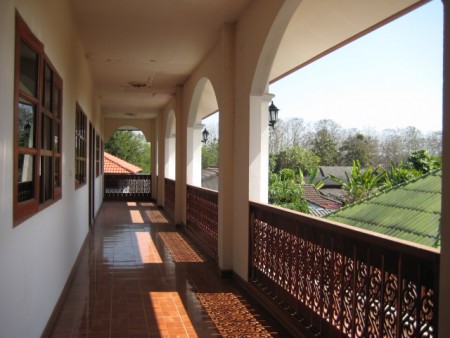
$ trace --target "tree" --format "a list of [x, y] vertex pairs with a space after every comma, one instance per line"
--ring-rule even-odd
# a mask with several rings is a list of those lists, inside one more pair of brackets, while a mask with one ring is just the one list
[[337, 143], [333, 138], [331, 134], [327, 129], [324, 128], [317, 131], [313, 139], [311, 144], [313, 153], [320, 158], [320, 164], [327, 166], [332, 166], [340, 163], [340, 156]]
[[305, 148], [298, 146], [294, 147], [287, 147], [273, 157], [275, 158], [274, 172], [277, 173], [286, 168], [291, 169], [295, 172], [302, 171], [304, 175], [308, 175], [314, 169], [318, 167], [320, 160], [313, 152]]
[[105, 142], [105, 151], [119, 158], [142, 168], [143, 173], [150, 173], [150, 143], [147, 142], [142, 132], [121, 130], [117, 130], [111, 135], [110, 139]]
[[202, 169], [204, 169], [210, 167], [218, 167], [219, 163], [219, 143], [216, 138], [211, 141], [208, 141], [202, 148]]
[[272, 154], [279, 153], [283, 148], [297, 146], [306, 146], [307, 141], [307, 137], [308, 131], [303, 119], [296, 118], [292, 118], [287, 120], [280, 120], [275, 124], [274, 128], [271, 128], [270, 131], [269, 152]]
[[406, 161], [408, 154], [404, 150], [403, 140], [402, 136], [402, 132], [398, 129], [387, 129], [382, 132], [380, 144], [380, 148], [382, 156], [382, 162], [386, 164], [392, 161], [396, 163], [400, 163]]
[[421, 175], [421, 172], [417, 170], [408, 168], [409, 167], [401, 162], [398, 166], [395, 162], [391, 161], [391, 164], [389, 169], [385, 171], [385, 184], [386, 188], [390, 188], [408, 181], [418, 177]]
[[303, 197], [303, 189], [299, 183], [298, 178], [294, 170], [285, 168], [278, 173], [270, 173], [269, 178], [269, 203], [277, 205], [285, 208], [302, 212], [309, 213], [308, 203]]
[[440, 163], [435, 159], [433, 159], [427, 151], [422, 149], [422, 150], [413, 151], [409, 157], [407, 163], [410, 169], [414, 169], [424, 174], [429, 172], [440, 167]]
[[367, 137], [361, 133], [356, 133], [356, 134], [348, 136], [343, 143], [341, 149], [344, 153], [343, 159], [344, 165], [348, 165], [352, 163], [356, 160], [363, 166], [367, 166], [372, 164], [374, 158], [377, 154], [377, 142], [371, 137]]

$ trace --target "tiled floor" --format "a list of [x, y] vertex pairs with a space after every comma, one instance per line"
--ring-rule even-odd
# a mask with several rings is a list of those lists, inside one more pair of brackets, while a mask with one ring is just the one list
[[104, 202], [87, 247], [84, 252], [73, 283], [50, 337], [121, 337], [268, 337], [273, 336], [288, 337], [287, 333], [254, 305], [250, 304], [238, 291], [231, 281], [218, 278], [214, 265], [181, 233], [176, 229], [152, 203]]

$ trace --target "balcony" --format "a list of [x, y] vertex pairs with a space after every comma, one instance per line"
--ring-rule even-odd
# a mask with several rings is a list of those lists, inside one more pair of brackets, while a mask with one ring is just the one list
[[[251, 202], [249, 206], [249, 265], [248, 282], [235, 275], [230, 279], [220, 279], [217, 275], [218, 228], [217, 223], [217, 192], [187, 185], [187, 223], [185, 227], [175, 227], [169, 216], [173, 211], [162, 212], [151, 202], [104, 202], [95, 226], [95, 230], [86, 244], [70, 290], [49, 336], [86, 335], [125, 336], [135, 334], [162, 336], [176, 335], [193, 336], [229, 335], [288, 336], [353, 337], [437, 337], [439, 263], [440, 255], [438, 250], [412, 244], [340, 224], [262, 204]], [[166, 180], [167, 191], [173, 191], [174, 180]], [[165, 194], [169, 206], [174, 204], [173, 195]]]

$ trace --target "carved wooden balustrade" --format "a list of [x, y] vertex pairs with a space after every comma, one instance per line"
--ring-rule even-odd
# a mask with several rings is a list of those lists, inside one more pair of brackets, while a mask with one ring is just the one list
[[250, 234], [249, 279], [263, 297], [270, 298], [278, 311], [282, 308], [301, 327], [319, 336], [330, 337], [437, 337], [439, 263], [440, 259], [439, 251], [354, 228], [266, 205], [250, 203]]
[[164, 204], [165, 210], [169, 215], [170, 217], [174, 218], [175, 208], [175, 181], [171, 179], [165, 178]]
[[217, 260], [218, 234], [218, 192], [208, 189], [187, 185], [187, 213], [186, 217], [187, 221], [186, 228], [192, 235], [191, 237], [214, 259]]
[[151, 200], [151, 175], [145, 174], [104, 174], [104, 199], [107, 200], [136, 201]]

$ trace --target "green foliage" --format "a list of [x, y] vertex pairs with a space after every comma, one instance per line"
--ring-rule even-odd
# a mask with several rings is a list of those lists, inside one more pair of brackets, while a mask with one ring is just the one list
[[207, 142], [207, 144], [202, 147], [202, 169], [204, 169], [210, 167], [218, 167], [219, 165], [219, 142], [216, 140], [212, 140], [214, 141]]
[[316, 156], [313, 152], [305, 148], [298, 146], [288, 147], [285, 148], [277, 154], [273, 155], [275, 163], [273, 170], [276, 173], [280, 172], [283, 169], [287, 168], [297, 172], [300, 170], [302, 171], [304, 175], [309, 175], [309, 173], [319, 166], [320, 158]]
[[322, 180], [317, 181], [319, 182], [314, 183], [315, 180], [317, 176], [319, 169], [320, 168], [316, 168], [312, 170], [308, 178], [308, 181], [306, 181], [304, 176], [301, 170], [299, 170], [299, 174], [298, 175], [300, 180], [300, 184], [312, 184], [318, 189], [319, 189], [324, 186], [324, 181]]
[[299, 178], [292, 169], [285, 168], [278, 173], [269, 173], [269, 203], [274, 204], [289, 209], [306, 213], [309, 213], [307, 201], [302, 198], [303, 190], [299, 182]]
[[360, 133], [349, 136], [343, 143], [341, 149], [344, 153], [343, 160], [343, 164], [346, 165], [351, 163], [355, 160], [358, 160], [361, 165], [364, 166], [371, 164], [375, 156], [376, 148], [375, 140]]
[[142, 173], [150, 173], [150, 143], [147, 142], [144, 135], [140, 132], [132, 131], [117, 130], [111, 135], [110, 139], [105, 142], [105, 151], [119, 158], [142, 168]]
[[398, 165], [391, 161], [391, 165], [389, 169], [385, 171], [385, 188], [390, 188], [408, 181], [418, 177], [422, 174], [420, 172], [414, 169], [410, 169], [405, 165], [401, 161]]
[[327, 166], [332, 166], [340, 162], [340, 156], [337, 144], [334, 140], [332, 134], [326, 129], [324, 128], [317, 131], [311, 143], [312, 149], [315, 155], [320, 158], [320, 164]]
[[415, 169], [423, 174], [428, 173], [440, 167], [440, 163], [430, 155], [427, 151], [422, 149], [422, 150], [413, 151], [408, 158], [407, 162], [407, 166], [411, 169]]
[[349, 195], [349, 200], [346, 202], [351, 203], [369, 197], [378, 190], [384, 181], [385, 174], [380, 165], [374, 169], [370, 166], [365, 170], [363, 172], [359, 160], [354, 160], [352, 170], [351, 177], [346, 173], [347, 182], [334, 176], [330, 176], [330, 178], [337, 182], [341, 184], [343, 189], [347, 191]]

